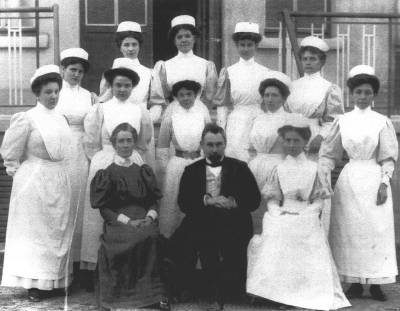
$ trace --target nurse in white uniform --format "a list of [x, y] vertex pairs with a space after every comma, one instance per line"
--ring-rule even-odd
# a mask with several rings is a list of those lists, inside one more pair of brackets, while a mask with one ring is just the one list
[[72, 257], [74, 262], [80, 262], [80, 254], [82, 231], [83, 210], [85, 193], [88, 174], [89, 161], [85, 154], [83, 146], [84, 128], [84, 119], [92, 106], [92, 98], [91, 93], [80, 85], [83, 77], [89, 69], [88, 54], [86, 51], [80, 48], [72, 48], [62, 51], [60, 57], [63, 80], [63, 87], [60, 92], [59, 96], [59, 100], [55, 110], [63, 115], [67, 118], [72, 134], [72, 140], [70, 146], [70, 155], [68, 158], [68, 166], [72, 190], [71, 201], [71, 209], [76, 210], [77, 214], [72, 249]]
[[354, 105], [354, 109], [340, 117], [333, 125], [332, 130], [322, 145], [320, 153], [320, 171], [326, 176], [334, 167], [336, 162], [340, 160], [344, 150], [349, 157], [350, 161], [343, 169], [336, 184], [332, 201], [332, 219], [330, 235], [330, 242], [334, 258], [342, 281], [353, 284], [346, 293], [349, 298], [361, 297], [363, 293], [363, 285], [370, 284], [369, 290], [373, 299], [383, 301], [388, 299], [381, 289], [380, 285], [396, 282], [397, 269], [392, 196], [390, 182], [398, 155], [398, 144], [395, 131], [391, 122], [387, 117], [372, 110], [371, 106], [378, 93], [380, 83], [372, 67], [365, 65], [359, 65], [350, 70], [347, 83]]
[[178, 54], [174, 57], [166, 61], [158, 61], [154, 67], [151, 86], [150, 101], [150, 114], [153, 122], [161, 122], [161, 117], [163, 112], [170, 102], [175, 101], [172, 95], [172, 86], [179, 81], [190, 80], [198, 82], [201, 87], [198, 97], [208, 108], [212, 108], [212, 100], [216, 90], [217, 76], [216, 68], [214, 63], [198, 56], [193, 53], [193, 49], [196, 37], [199, 33], [196, 27], [195, 19], [191, 16], [187, 15], [181, 15], [171, 19], [171, 28], [169, 34], [170, 40], [173, 41], [178, 50]]
[[[315, 36], [310, 36], [305, 38], [301, 41], [299, 54], [305, 75], [299, 79], [292, 82], [291, 93], [287, 100], [287, 109], [288, 111], [302, 114], [310, 120], [312, 135], [309, 143], [307, 147], [307, 155], [314, 161], [318, 161], [318, 153], [321, 143], [328, 133], [336, 116], [340, 115], [344, 113], [344, 109], [341, 90], [338, 86], [323, 78], [321, 74], [321, 69], [325, 64], [329, 47], [325, 41]], [[323, 215], [322, 215], [325, 231], [329, 232], [330, 216], [330, 199], [324, 201]]]
[[249, 148], [249, 136], [254, 119], [263, 112], [260, 107], [262, 99], [258, 91], [259, 85], [267, 76], [269, 69], [255, 62], [254, 58], [258, 44], [262, 38], [259, 32], [259, 25], [255, 23], [245, 22], [240, 22], [236, 24], [234, 33], [232, 38], [236, 45], [240, 58], [238, 62], [228, 67], [224, 67], [220, 73], [218, 83], [218, 89], [214, 99], [214, 103], [217, 107], [217, 123], [226, 130], [227, 140], [226, 155], [232, 157], [248, 162], [249, 158], [248, 150]]
[[[131, 60], [130, 69], [134, 70], [139, 76], [140, 79], [138, 84], [132, 91], [129, 100], [136, 104], [140, 105], [144, 109], [148, 109], [148, 102], [150, 91], [151, 76], [152, 70], [149, 68], [141, 64], [138, 57], [142, 45], [144, 40], [141, 27], [138, 23], [131, 21], [124, 21], [119, 24], [115, 36], [115, 41], [117, 46], [124, 58], [127, 58]], [[111, 87], [104, 77], [103, 77], [100, 84], [100, 93], [98, 101], [101, 102], [105, 102], [112, 98]], [[154, 135], [154, 128], [151, 140], [144, 155], [146, 164], [150, 165], [154, 170], [155, 158]]]

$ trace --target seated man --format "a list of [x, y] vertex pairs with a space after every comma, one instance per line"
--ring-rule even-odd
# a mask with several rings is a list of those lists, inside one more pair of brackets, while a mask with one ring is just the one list
[[260, 193], [255, 179], [245, 162], [224, 156], [226, 137], [223, 129], [215, 124], [207, 124], [202, 134], [201, 146], [203, 150], [205, 158], [186, 167], [180, 182], [178, 201], [179, 207], [186, 216], [172, 240], [179, 241], [180, 245], [176, 245], [175, 249], [179, 254], [177, 262], [179, 268], [183, 269], [182, 275], [190, 276], [198, 253], [200, 257], [200, 261], [206, 277], [207, 287], [211, 288], [216, 310], [222, 310], [224, 302], [227, 296], [233, 297], [244, 296], [245, 290], [247, 259], [247, 247], [252, 234], [252, 222], [250, 212], [255, 210], [260, 204]]

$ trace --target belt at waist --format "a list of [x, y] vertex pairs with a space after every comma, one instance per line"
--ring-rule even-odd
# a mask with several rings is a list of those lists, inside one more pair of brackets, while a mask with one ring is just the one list
[[354, 159], [350, 158], [349, 161], [351, 163], [355, 163], [372, 164], [378, 164], [375, 158], [369, 159]]
[[178, 158], [179, 157], [187, 159], [194, 159], [200, 157], [200, 151], [189, 151], [175, 150], [175, 154]]

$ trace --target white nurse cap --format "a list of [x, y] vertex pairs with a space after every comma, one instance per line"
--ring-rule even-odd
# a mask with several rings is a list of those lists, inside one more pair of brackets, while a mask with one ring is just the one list
[[124, 32], [129, 31], [142, 33], [140, 24], [139, 24], [135, 22], [129, 21], [125, 21], [123, 22], [122, 22], [118, 25], [117, 32]]
[[281, 82], [287, 86], [289, 88], [291, 84], [291, 80], [290, 77], [283, 73], [279, 71], [274, 71], [272, 70], [268, 72], [265, 78], [266, 79], [275, 79]]
[[86, 61], [88, 61], [88, 54], [84, 49], [80, 48], [68, 48], [70, 49], [63, 50], [60, 54], [60, 59], [61, 61], [65, 59], [65, 58], [74, 57], [82, 59]]
[[300, 47], [304, 47], [309, 46], [314, 47], [320, 50], [325, 53], [329, 51], [329, 47], [325, 41], [315, 36], [308, 36], [303, 39], [300, 44]]
[[181, 15], [177, 16], [171, 20], [171, 28], [175, 27], [176, 26], [185, 24], [187, 25], [191, 25], [195, 27], [195, 21], [194, 17], [193, 17], [189, 15]]
[[259, 34], [259, 26], [257, 23], [247, 22], [238, 22], [235, 26], [234, 34], [235, 33], [252, 33]]
[[348, 78], [351, 78], [358, 75], [363, 74], [374, 76], [375, 76], [375, 72], [374, 68], [368, 65], [358, 65], [354, 67], [349, 71]]
[[60, 74], [59, 66], [52, 64], [48, 65], [45, 65], [38, 68], [36, 70], [34, 74], [30, 80], [30, 84], [32, 85], [34, 81], [38, 78], [47, 74], [53, 73]]
[[126, 68], [135, 71], [135, 61], [129, 58], [121, 57], [122, 58], [118, 58], [114, 59], [112, 67], [112, 69], [119, 68]]

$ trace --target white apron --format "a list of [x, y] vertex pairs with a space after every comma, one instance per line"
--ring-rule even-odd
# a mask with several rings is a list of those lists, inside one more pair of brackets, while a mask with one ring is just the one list
[[339, 121], [342, 143], [351, 161], [343, 168], [336, 185], [333, 200], [333, 207], [330, 240], [333, 254], [337, 265], [339, 274], [344, 277], [351, 277], [373, 279], [391, 277], [393, 282], [398, 272], [396, 261], [394, 227], [392, 196], [390, 186], [388, 188], [388, 200], [382, 205], [376, 206], [378, 188], [381, 182], [381, 167], [376, 161], [375, 151], [379, 143], [379, 133], [386, 124], [385, 118], [372, 111], [362, 115], [352, 112], [344, 115]]

